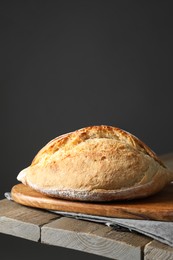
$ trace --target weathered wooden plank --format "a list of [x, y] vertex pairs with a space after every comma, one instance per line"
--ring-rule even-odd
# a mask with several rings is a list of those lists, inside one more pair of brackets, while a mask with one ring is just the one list
[[14, 202], [5, 199], [1, 201], [0, 202], [0, 232], [3, 233], [23, 238], [35, 241], [39, 241], [40, 237], [40, 226], [58, 217], [57, 215], [44, 211], [30, 208], [23, 206], [20, 205]]
[[104, 226], [103, 224], [98, 224], [85, 221], [67, 218], [63, 216], [63, 218], [53, 221], [51, 223], [44, 225], [41, 229], [41, 242], [46, 244], [65, 247], [86, 252], [107, 257], [113, 259], [128, 259], [139, 260], [143, 254], [143, 248], [151, 239], [144, 236], [128, 232], [120, 232], [115, 230], [111, 227]]
[[172, 260], [173, 258], [173, 248], [171, 247], [154, 240], [150, 242], [145, 246], [144, 253], [144, 259], [147, 260]]
[[[0, 201], [0, 216], [3, 216], [9, 214], [10, 211], [18, 210], [20, 207], [20, 205], [16, 203], [11, 202], [13, 201], [9, 201], [6, 199], [4, 199]], [[15, 208], [14, 206], [15, 204]]]

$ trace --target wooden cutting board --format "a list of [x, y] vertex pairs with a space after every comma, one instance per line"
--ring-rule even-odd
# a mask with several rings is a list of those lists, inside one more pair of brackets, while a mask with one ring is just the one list
[[110, 202], [101, 203], [81, 202], [71, 201], [54, 198], [49, 197], [41, 194], [33, 190], [29, 187], [22, 184], [18, 184], [13, 187], [11, 191], [11, 194], [14, 201], [23, 205], [33, 207], [58, 211], [72, 212], [92, 215], [123, 218], [140, 219], [160, 220], [165, 221], [173, 221], [173, 183], [171, 183], [160, 192], [148, 198], [128, 201]]

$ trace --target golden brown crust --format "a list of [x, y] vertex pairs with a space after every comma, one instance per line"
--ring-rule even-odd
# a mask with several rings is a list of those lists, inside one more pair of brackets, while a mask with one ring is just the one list
[[133, 198], [148, 196], [162, 189], [170, 180], [170, 175], [167, 169], [150, 148], [137, 138], [131, 134], [118, 128], [109, 126], [102, 125], [100, 126], [92, 126], [80, 129], [76, 131], [55, 138], [40, 150], [32, 162], [31, 166], [21, 172], [18, 177], [19, 180], [40, 192], [53, 196], [70, 199], [87, 200], [109, 200]]
[[64, 146], [70, 144], [69, 146], [73, 146], [91, 138], [110, 138], [119, 140], [123, 142], [123, 141], [127, 143], [133, 147], [151, 156], [163, 166], [164, 166], [162, 162], [150, 148], [135, 136], [119, 128], [105, 125], [101, 125], [99, 126], [91, 126], [80, 129], [73, 132], [61, 135], [57, 137], [50, 141], [47, 145], [43, 147], [33, 160], [32, 165], [36, 164], [44, 154], [49, 154], [49, 155], [53, 153]]

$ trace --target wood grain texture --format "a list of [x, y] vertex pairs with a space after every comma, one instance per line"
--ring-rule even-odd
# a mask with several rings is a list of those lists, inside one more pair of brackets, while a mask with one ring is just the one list
[[44, 224], [49, 222], [49, 221], [58, 217], [57, 215], [40, 210], [28, 208], [20, 205], [14, 202], [5, 199], [0, 201], [0, 232], [3, 233], [23, 238], [35, 241], [38, 241], [40, 238], [40, 226]]
[[113, 230], [113, 228], [105, 226], [101, 224], [91, 223], [90, 222], [63, 217], [63, 218], [53, 221], [51, 223], [44, 225], [41, 229], [41, 242], [57, 246], [61, 246], [69, 248], [103, 256], [108, 257], [112, 259], [135, 259], [133, 260], [141, 259], [143, 248], [150, 240], [144, 236], [130, 233], [131, 232], [120, 232]]
[[160, 192], [153, 196], [143, 199], [129, 201], [115, 202], [100, 203], [78, 202], [63, 200], [46, 196], [33, 190], [29, 187], [23, 184], [19, 184], [15, 185], [12, 189], [12, 196], [15, 201], [24, 205], [30, 206], [38, 208], [48, 209], [60, 211], [73, 212], [102, 216], [113, 217], [127, 218], [138, 219], [147, 219], [169, 221], [173, 221], [173, 183], [171, 183]]
[[154, 240], [150, 242], [145, 246], [144, 253], [144, 260], [172, 260], [173, 258], [173, 248], [171, 248], [171, 247]]
[[138, 259], [142, 260], [144, 255], [146, 260], [156, 259], [161, 260], [172, 259], [173, 248], [155, 241], [145, 236], [129, 232], [125, 232], [114, 230], [114, 228], [105, 226], [106, 225], [64, 217], [59, 218], [57, 215], [38, 209], [33, 209], [29, 207], [25, 207], [14, 202], [5, 199], [0, 202], [0, 232], [39, 242], [48, 244], [65, 247], [90, 253], [107, 257], [113, 259]]

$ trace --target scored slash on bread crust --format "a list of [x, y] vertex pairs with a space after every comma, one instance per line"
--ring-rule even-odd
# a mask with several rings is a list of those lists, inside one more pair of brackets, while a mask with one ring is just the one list
[[80, 143], [83, 142], [88, 139], [97, 138], [109, 138], [116, 139], [123, 142], [126, 142], [133, 147], [138, 149], [143, 152], [151, 156], [163, 166], [165, 166], [163, 164], [153, 151], [145, 144], [143, 142], [133, 135], [119, 128], [105, 125], [101, 125], [99, 126], [91, 126], [87, 127], [65, 134], [59, 136], [50, 141], [47, 145], [43, 147], [34, 159], [32, 163], [32, 165], [36, 164], [44, 153], [50, 154], [61, 148], [66, 145], [70, 144], [72, 146]]
[[19, 173], [18, 180], [38, 191], [47, 195], [66, 199], [92, 201], [106, 201], [124, 199], [129, 199], [148, 196], [157, 192], [163, 188], [172, 178], [171, 174], [152, 150], [135, 136], [119, 128], [110, 126], [101, 125], [87, 127], [59, 136], [51, 141], [41, 149], [35, 157], [30, 166]]

